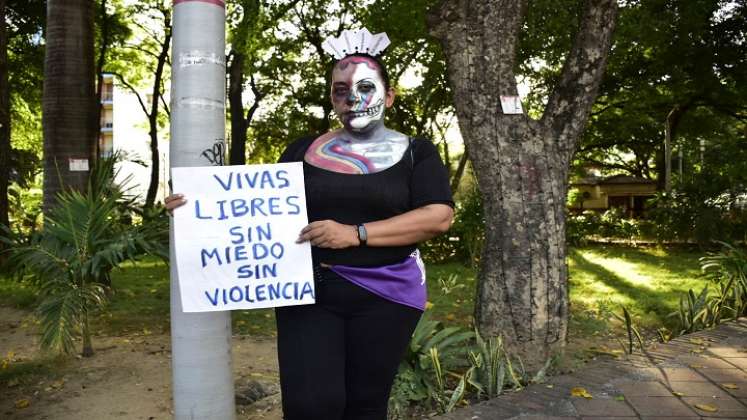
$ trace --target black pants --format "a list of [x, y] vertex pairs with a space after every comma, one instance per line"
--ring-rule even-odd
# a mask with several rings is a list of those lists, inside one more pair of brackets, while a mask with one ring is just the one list
[[421, 314], [419, 310], [388, 301], [344, 279], [327, 269], [317, 271], [316, 304], [277, 308], [278, 351], [284, 420], [386, 420], [389, 393], [400, 362]]

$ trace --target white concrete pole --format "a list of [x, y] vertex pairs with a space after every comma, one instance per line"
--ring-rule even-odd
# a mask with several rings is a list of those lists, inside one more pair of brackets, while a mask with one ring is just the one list
[[[173, 23], [170, 167], [222, 165], [224, 161], [225, 115], [225, 0], [174, 0]], [[174, 419], [231, 420], [235, 418], [234, 392], [231, 362], [231, 331], [230, 312], [182, 313], [173, 242], [173, 224], [171, 234], [171, 318]]]

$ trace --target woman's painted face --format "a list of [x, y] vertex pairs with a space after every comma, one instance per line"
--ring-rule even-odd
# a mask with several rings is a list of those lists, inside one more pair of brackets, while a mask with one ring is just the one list
[[384, 83], [378, 71], [378, 64], [374, 61], [365, 57], [354, 56], [343, 59], [334, 68], [332, 77], [331, 98], [335, 112], [345, 127], [351, 131], [364, 132], [375, 126], [377, 122], [382, 121], [386, 105], [387, 93]]

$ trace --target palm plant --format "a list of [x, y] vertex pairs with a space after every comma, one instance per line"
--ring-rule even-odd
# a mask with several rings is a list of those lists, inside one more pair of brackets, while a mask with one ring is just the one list
[[121, 187], [114, 183], [114, 159], [104, 159], [93, 169], [86, 193], [70, 190], [58, 194], [58, 204], [45, 217], [43, 229], [26, 244], [11, 243], [11, 263], [17, 270], [30, 275], [31, 280], [39, 289], [41, 301], [38, 307], [42, 329], [41, 344], [43, 348], [68, 353], [74, 352], [74, 337], [79, 333], [83, 340], [82, 355], [87, 357], [93, 355], [89, 323], [90, 313], [104, 307], [108, 299], [109, 274], [114, 267], [145, 252], [163, 254], [163, 246], [158, 239], [161, 235], [145, 226], [132, 226], [122, 222], [122, 217], [131, 203]]

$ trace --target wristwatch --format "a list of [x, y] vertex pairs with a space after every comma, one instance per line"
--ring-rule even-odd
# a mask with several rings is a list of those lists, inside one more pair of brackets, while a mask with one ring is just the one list
[[367, 232], [365, 226], [362, 224], [358, 224], [357, 227], [358, 238], [360, 242], [359, 246], [365, 246], [367, 242]]

